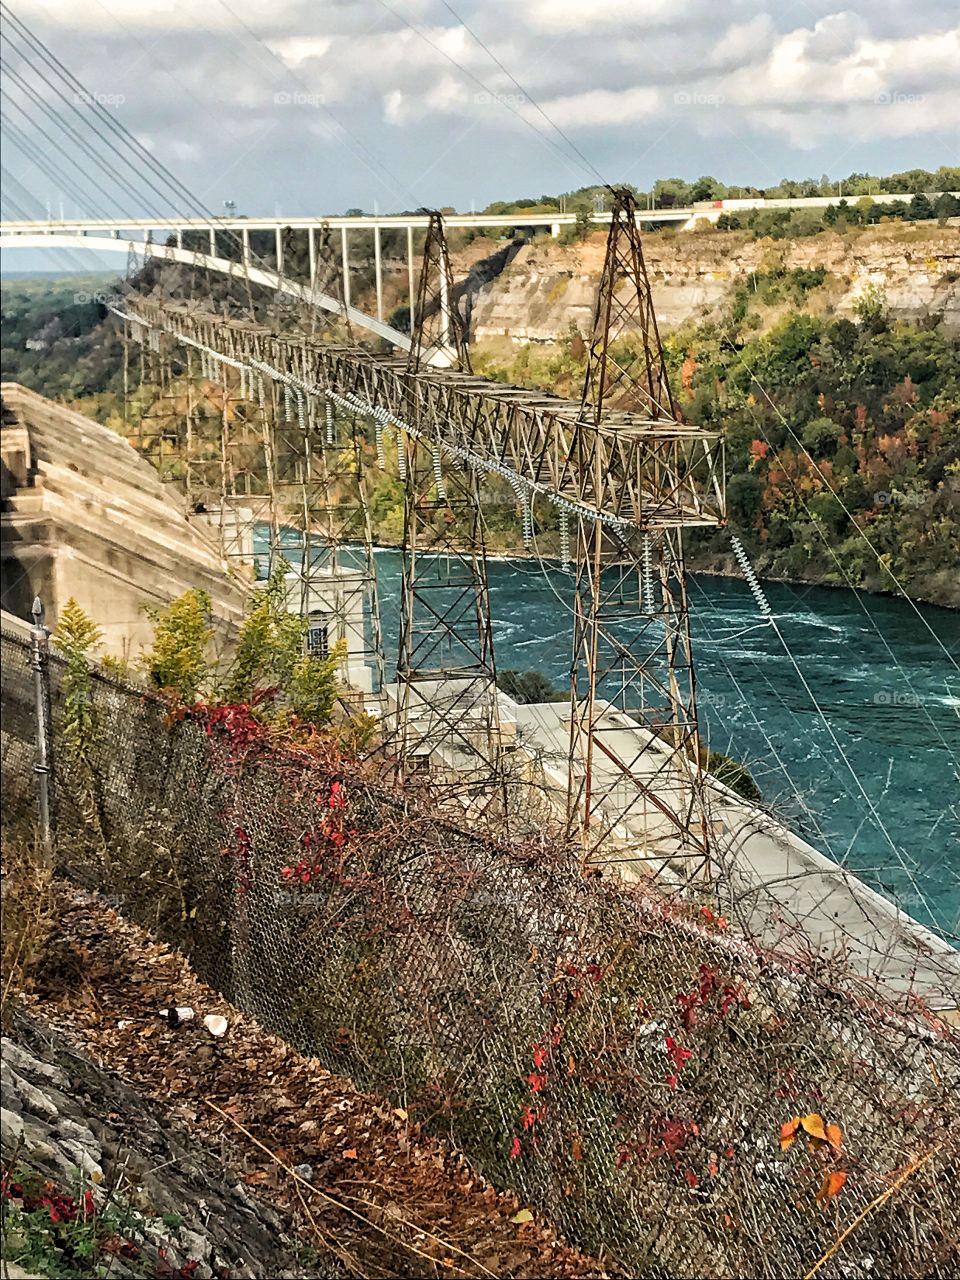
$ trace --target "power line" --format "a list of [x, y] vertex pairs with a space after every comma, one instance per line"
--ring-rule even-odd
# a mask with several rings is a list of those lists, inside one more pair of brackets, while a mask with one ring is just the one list
[[446, 9], [471, 37], [484, 51], [551, 128], [555, 130], [587, 168], [596, 176], [600, 184], [613, 193], [613, 188], [585, 154], [547, 113], [526, 89], [513, 75], [498, 57], [468, 25], [447, 0], [440, 0]]
[[451, 55], [433, 40], [420, 28], [400, 13], [386, 0], [377, 0], [378, 3], [400, 22], [476, 84], [493, 99], [512, 113], [563, 159], [565, 163], [569, 163], [569, 158], [555, 142], [514, 106], [490, 89], [486, 82], [460, 63]]

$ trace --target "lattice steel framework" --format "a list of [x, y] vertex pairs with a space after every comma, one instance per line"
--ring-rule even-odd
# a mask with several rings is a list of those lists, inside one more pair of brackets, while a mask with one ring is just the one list
[[[421, 282], [417, 319], [435, 321], [410, 358], [268, 332], [260, 326], [203, 315], [182, 306], [130, 299], [125, 311], [147, 327], [164, 330], [186, 345], [259, 370], [279, 384], [373, 417], [379, 433], [396, 433], [408, 488], [408, 521], [416, 518], [415, 559], [422, 559], [424, 526], [439, 548], [463, 550], [465, 517], [476, 510], [474, 487], [485, 474], [498, 474], [510, 484], [522, 505], [549, 502], [576, 531], [576, 619], [570, 724], [571, 764], [567, 825], [591, 860], [612, 840], [630, 860], [649, 858], [654, 869], [672, 861], [687, 877], [706, 870], [711, 841], [703, 794], [681, 541], [683, 528], [720, 524], [723, 517], [723, 467], [719, 435], [681, 422], [674, 416], [630, 196], [618, 196], [590, 349], [589, 368], [581, 403], [487, 381], [470, 373], [460, 347], [459, 367], [440, 367], [430, 356], [444, 345], [456, 351], [455, 332], [443, 318], [442, 300], [453, 296], [442, 250], [428, 244]], [[482, 530], [478, 528], [479, 565], [460, 582], [451, 626], [437, 626], [437, 636], [467, 638], [467, 620], [475, 615], [477, 642], [463, 653], [486, 688], [494, 673], [482, 555]], [[452, 674], [457, 668], [452, 652], [430, 669], [408, 623], [404, 672]], [[631, 365], [627, 342], [640, 352]], [[437, 494], [437, 470], [445, 495]]]
[[[710, 873], [711, 836], [698, 725], [681, 528], [700, 519], [662, 519], [662, 502], [686, 484], [686, 456], [671, 446], [684, 434], [671, 392], [641, 248], [633, 195], [625, 189], [616, 193], [591, 336], [580, 417], [592, 430], [575, 442], [580, 471], [603, 467], [612, 482], [637, 483], [656, 500], [629, 529], [578, 519], [570, 730], [569, 828], [579, 834], [588, 860], [615, 842], [631, 860], [648, 860], [657, 869], [670, 862], [687, 878]], [[623, 467], [621, 451], [603, 456], [594, 434], [603, 423], [627, 442], [638, 431], [642, 439], [654, 432], [661, 445], [644, 448], [634, 480]], [[711, 467], [709, 477], [722, 512], [722, 475]], [[641, 412], [648, 419], [638, 430], [626, 415]]]
[[[461, 780], [476, 783], [471, 800], [481, 808], [502, 789], [502, 750], [497, 709], [496, 679], [479, 477], [467, 460], [446, 458], [422, 416], [425, 407], [413, 396], [405, 414], [413, 430], [398, 429], [398, 461], [404, 486], [403, 564], [397, 682], [396, 748], [401, 776], [417, 762], [427, 759], [450, 766]], [[408, 385], [426, 368], [448, 368], [470, 372], [462, 323], [454, 298], [452, 274], [441, 215], [431, 212], [420, 269], [407, 368]]]
[[384, 685], [383, 652], [371, 527], [366, 495], [363, 418], [356, 409], [339, 407], [326, 395], [308, 393], [272, 376], [272, 367], [254, 358], [246, 362], [230, 354], [188, 344], [184, 355], [174, 352], [178, 339], [133, 320], [129, 322], [130, 336], [142, 345], [142, 374], [170, 407], [157, 416], [163, 421], [138, 443], [145, 454], [183, 484], [192, 511], [207, 515], [219, 535], [222, 553], [235, 567], [254, 568], [261, 578], [270, 574], [282, 556], [300, 581], [296, 608], [322, 617], [330, 645], [341, 639], [350, 641], [350, 659], [370, 671], [370, 692], [380, 693]]

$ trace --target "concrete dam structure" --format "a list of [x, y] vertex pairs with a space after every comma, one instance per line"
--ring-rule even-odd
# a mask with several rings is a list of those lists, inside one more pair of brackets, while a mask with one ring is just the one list
[[250, 579], [229, 565], [208, 526], [188, 517], [187, 507], [172, 488], [164, 485], [155, 469], [115, 432], [18, 384], [2, 384], [2, 608], [26, 621], [35, 595], [43, 600], [49, 626], [54, 627], [64, 603], [72, 596], [103, 631], [103, 653], [133, 659], [151, 639], [153, 630], [143, 606], [164, 606], [191, 588], [208, 591], [216, 624], [226, 636], [240, 623]]

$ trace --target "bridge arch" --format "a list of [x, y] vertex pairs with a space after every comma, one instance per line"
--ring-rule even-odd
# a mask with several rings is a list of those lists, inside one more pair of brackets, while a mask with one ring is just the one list
[[172, 245], [112, 236], [94, 236], [65, 232], [46, 232], [42, 233], [0, 233], [0, 251], [17, 248], [42, 249], [68, 248], [122, 253], [127, 255], [132, 251], [144, 257], [185, 264], [261, 285], [308, 305], [346, 317], [351, 324], [370, 332], [404, 351], [409, 351], [411, 346], [410, 336], [352, 306], [345, 307], [341, 301], [308, 285], [299, 284], [273, 270]]

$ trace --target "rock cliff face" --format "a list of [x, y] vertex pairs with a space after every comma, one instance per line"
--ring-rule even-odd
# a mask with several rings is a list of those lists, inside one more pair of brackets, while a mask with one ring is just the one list
[[[189, 1275], [191, 1259], [199, 1274], [250, 1278], [301, 1274], [291, 1252], [280, 1240], [289, 1225], [224, 1170], [185, 1130], [173, 1125], [123, 1083], [69, 1043], [61, 1033], [32, 1017], [19, 1017], [14, 1037], [2, 1040], [2, 1143], [4, 1163], [24, 1168], [79, 1198], [78, 1181], [90, 1189], [94, 1213], [123, 1202], [122, 1223], [140, 1253], [155, 1260], [153, 1275]], [[114, 1258], [111, 1274], [128, 1276], [148, 1274], [144, 1268], [131, 1268]], [[323, 1274], [339, 1275], [335, 1264]], [[4, 1247], [14, 1244], [6, 1234]]]
[[[871, 286], [881, 289], [893, 316], [914, 321], [940, 315], [946, 328], [960, 333], [960, 227], [894, 224], [842, 233], [829, 232], [791, 241], [755, 240], [743, 233], [712, 231], [646, 235], [644, 249], [658, 320], [665, 331], [719, 312], [739, 282], [748, 281], [752, 272], [823, 266], [828, 273], [824, 285], [809, 295], [809, 310], [831, 310], [840, 315], [852, 313], [857, 300]], [[573, 324], [585, 335], [590, 329], [597, 286], [603, 263], [604, 237], [596, 233], [585, 242], [564, 246], [552, 241], [535, 241], [523, 247], [501, 274], [481, 287], [472, 304], [472, 335], [475, 342], [509, 339], [515, 344], [549, 342], [566, 336]]]

